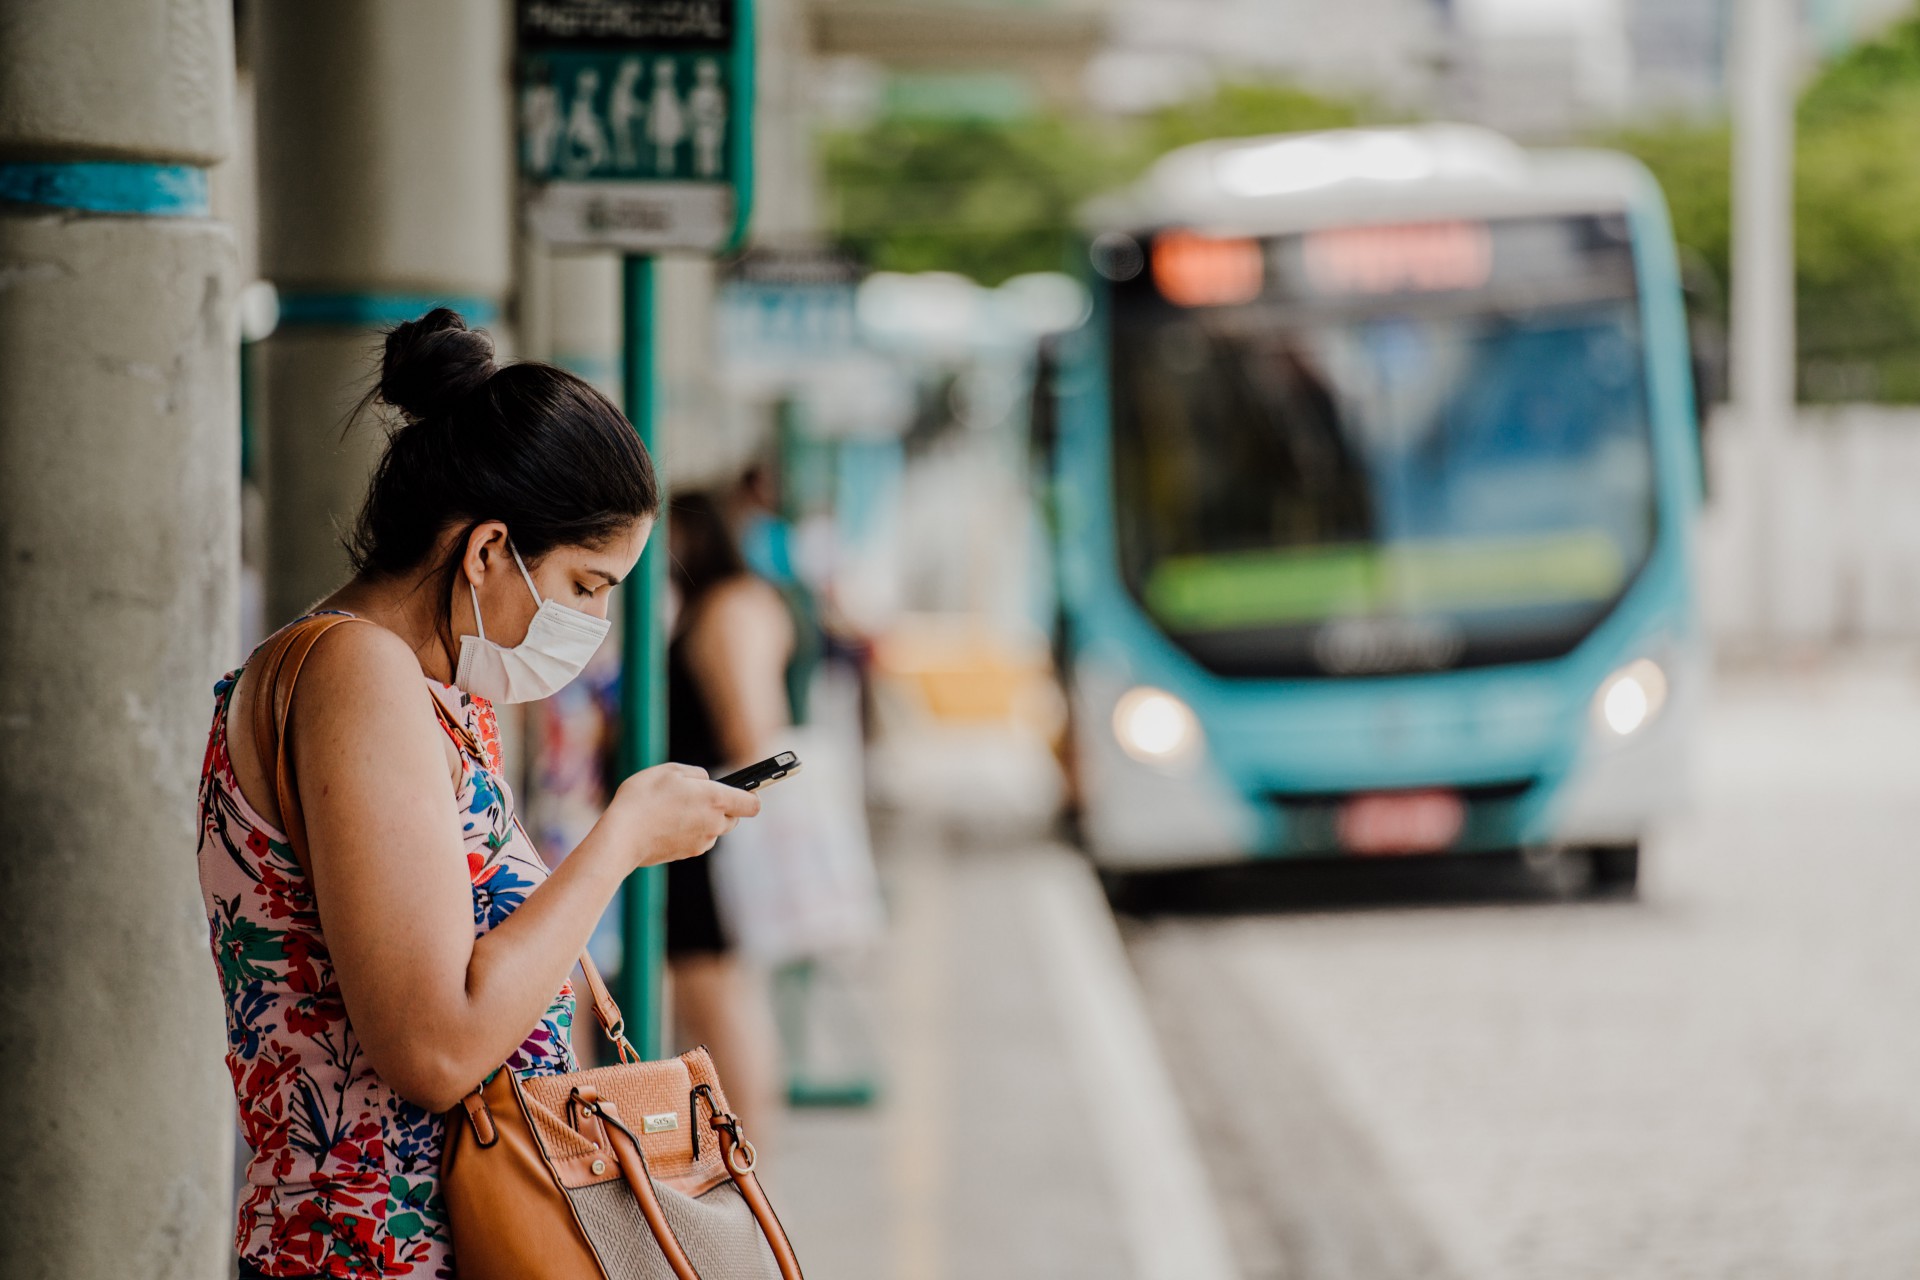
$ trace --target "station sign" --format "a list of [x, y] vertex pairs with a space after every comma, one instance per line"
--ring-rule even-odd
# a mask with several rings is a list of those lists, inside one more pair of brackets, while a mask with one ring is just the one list
[[801, 373], [823, 361], [841, 357], [857, 348], [856, 289], [865, 272], [855, 260], [831, 250], [759, 249], [743, 254], [729, 265], [719, 287], [718, 310], [722, 348], [729, 360]]
[[667, 250], [721, 250], [737, 240], [745, 221], [751, 162], [752, 73], [750, 0], [521, 0], [517, 7], [519, 152], [528, 227], [551, 245], [646, 253]]

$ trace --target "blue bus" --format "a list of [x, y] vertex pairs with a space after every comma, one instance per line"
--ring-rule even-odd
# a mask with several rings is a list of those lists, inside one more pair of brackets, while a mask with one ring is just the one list
[[1087, 245], [1092, 318], [1043, 349], [1034, 410], [1035, 455], [1052, 539], [1058, 656], [1070, 706], [1069, 752], [1082, 836], [1096, 863], [1111, 875], [1272, 857], [1365, 857], [1520, 850], [1593, 884], [1631, 888], [1648, 827], [1685, 799], [1690, 731], [1707, 673], [1689, 560], [1701, 490], [1697, 410], [1675, 245], [1658, 185], [1632, 158], [1591, 150], [1529, 151], [1485, 130], [1435, 124], [1201, 143], [1166, 156], [1131, 190], [1093, 205]]

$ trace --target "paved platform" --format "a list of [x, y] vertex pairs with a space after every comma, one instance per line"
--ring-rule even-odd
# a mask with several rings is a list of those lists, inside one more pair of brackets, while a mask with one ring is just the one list
[[1116, 932], [1087, 868], [1073, 853], [1040, 842], [970, 846], [932, 824], [906, 821], [876, 830], [892, 912], [890, 938], [874, 969], [873, 1001], [884, 1065], [881, 1101], [868, 1110], [800, 1110], [791, 1115], [765, 1179], [809, 1274], [839, 1280], [942, 1280], [947, 1277], [1052, 1280], [1224, 1280], [1234, 1272], [1201, 1164], [1148, 1025]]

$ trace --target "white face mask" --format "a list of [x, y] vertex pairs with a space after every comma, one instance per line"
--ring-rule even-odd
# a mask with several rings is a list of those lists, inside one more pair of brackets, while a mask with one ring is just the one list
[[610, 619], [596, 618], [551, 599], [542, 599], [516, 549], [513, 557], [539, 607], [522, 642], [510, 649], [486, 638], [476, 588], [469, 580], [478, 635], [463, 635], [454, 683], [464, 691], [494, 703], [519, 703], [548, 697], [574, 679], [597, 651], [611, 627]]

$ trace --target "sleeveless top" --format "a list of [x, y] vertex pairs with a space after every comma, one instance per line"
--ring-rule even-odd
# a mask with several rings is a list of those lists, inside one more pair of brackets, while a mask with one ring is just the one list
[[[240, 1130], [251, 1149], [235, 1242], [240, 1257], [266, 1275], [447, 1280], [454, 1275], [449, 1229], [438, 1187], [445, 1121], [397, 1095], [370, 1068], [348, 1018], [329, 958], [310, 882], [283, 833], [266, 823], [241, 794], [227, 750], [226, 715], [242, 667], [219, 681], [200, 789], [199, 873], [226, 1013], [227, 1062], [237, 1096]], [[455, 805], [470, 880], [476, 937], [499, 925], [548, 875], [518, 822], [503, 773], [497, 726], [490, 703], [428, 678], [425, 687], [454, 723], [437, 716], [460, 756]], [[526, 1077], [576, 1070], [571, 1043], [573, 992], [568, 983], [505, 1066]]]
[[[683, 634], [670, 642], [667, 657], [667, 759], [711, 770], [723, 764], [717, 729], [687, 659], [686, 651], [687, 637]], [[706, 859], [687, 859], [689, 863], [704, 863]]]
[[[689, 631], [683, 628], [670, 642], [667, 655], [667, 759], [712, 770], [729, 763], [720, 747], [719, 731], [688, 659]], [[784, 671], [790, 719], [795, 724], [806, 723], [804, 689], [818, 664], [818, 655], [807, 647], [806, 636], [817, 630], [817, 624], [801, 608], [790, 591], [777, 582], [768, 582], [790, 613], [795, 638], [794, 649]], [[681, 859], [689, 867], [699, 866], [704, 872], [707, 859]], [[698, 606], [698, 601], [683, 605], [683, 623], [687, 610]], [[678, 862], [669, 864], [669, 870], [682, 864]]]

